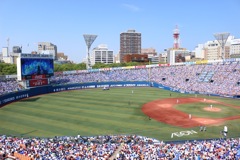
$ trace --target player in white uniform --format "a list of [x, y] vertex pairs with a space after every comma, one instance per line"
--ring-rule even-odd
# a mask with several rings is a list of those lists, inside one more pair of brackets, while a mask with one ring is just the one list
[[193, 115], [189, 114], [189, 118], [191, 121], [192, 117], [192, 116]]

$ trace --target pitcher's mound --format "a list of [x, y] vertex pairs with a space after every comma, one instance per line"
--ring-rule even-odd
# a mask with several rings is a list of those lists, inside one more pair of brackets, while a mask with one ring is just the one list
[[211, 107], [205, 107], [204, 109], [205, 111], [214, 112], [220, 112], [221, 110], [221, 108], [214, 107], [210, 108]]

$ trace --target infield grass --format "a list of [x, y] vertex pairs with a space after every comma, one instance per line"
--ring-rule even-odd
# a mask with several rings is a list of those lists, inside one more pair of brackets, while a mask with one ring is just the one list
[[[188, 128], [184, 128], [172, 126], [157, 121], [153, 119], [149, 120], [147, 116], [142, 113], [141, 108], [143, 104], [154, 100], [168, 98], [170, 93], [172, 98], [177, 97], [194, 97], [194, 95], [188, 95], [162, 90], [155, 88], [112, 88], [109, 90], [104, 91], [101, 89], [91, 89], [68, 91], [43, 95], [22, 100], [0, 108], [0, 134], [28, 137], [48, 137], [68, 135], [69, 136], [75, 136], [79, 134], [83, 136], [105, 135], [128, 134], [135, 134], [154, 138], [167, 141], [194, 139], [220, 138], [220, 132], [223, 128], [224, 125], [228, 125], [230, 137], [239, 137], [240, 129], [240, 120], [227, 121], [226, 123], [216, 126], [208, 126], [206, 132], [199, 132], [199, 127]], [[176, 108], [185, 112], [204, 117], [209, 117], [216, 118], [236, 115], [240, 115], [240, 109], [237, 109], [218, 104], [213, 107], [219, 107], [223, 111], [218, 113], [206, 112], [202, 108], [207, 106], [202, 103], [195, 103], [193, 104], [178, 105]], [[239, 100], [216, 97], [205, 97], [207, 98], [239, 106]], [[173, 132], [190, 131], [193, 130], [198, 133], [179, 137], [175, 136], [171, 137]], [[197, 96], [201, 98], [205, 96]]]
[[235, 113], [239, 113], [240, 107], [239, 109], [230, 107], [222, 104], [213, 104], [213, 108], [217, 108], [221, 110], [217, 112], [213, 112], [209, 111], [203, 109], [206, 108], [210, 108], [210, 104], [212, 103], [192, 103], [190, 104], [183, 104], [175, 106], [176, 109], [186, 113], [194, 115], [199, 117], [208, 118], [223, 118], [231, 116], [233, 116], [238, 115]]

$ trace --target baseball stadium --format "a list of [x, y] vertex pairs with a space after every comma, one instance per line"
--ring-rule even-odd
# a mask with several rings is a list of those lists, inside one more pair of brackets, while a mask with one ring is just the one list
[[[109, 159], [119, 160], [124, 159], [205, 159], [240, 159], [240, 59], [228, 59], [216, 61], [199, 61], [191, 63], [180, 63], [176, 65], [162, 64], [83, 70], [56, 72], [52, 70], [44, 70], [44, 66], [49, 67], [44, 60], [42, 68], [36, 67], [40, 75], [34, 75], [34, 80], [29, 80], [29, 75], [34, 73], [21, 72], [20, 78], [22, 82], [11, 79], [0, 81], [0, 154], [3, 158], [28, 160], [33, 159], [41, 160], [50, 159], [102, 160]], [[29, 64], [31, 59], [24, 59], [24, 65]], [[38, 87], [37, 83], [47, 83]], [[38, 81], [42, 78], [47, 81]]]

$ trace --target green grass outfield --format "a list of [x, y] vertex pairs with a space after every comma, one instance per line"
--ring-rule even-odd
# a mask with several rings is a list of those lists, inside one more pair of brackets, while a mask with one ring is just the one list
[[[0, 134], [27, 137], [48, 137], [68, 135], [69, 136], [75, 136], [79, 134], [83, 136], [108, 135], [125, 134], [135, 134], [155, 138], [160, 140], [169, 141], [192, 139], [199, 139], [220, 138], [220, 131], [223, 130], [223, 126], [227, 124], [229, 131], [229, 137], [240, 137], [240, 120], [227, 121], [226, 123], [218, 126], [208, 126], [206, 132], [199, 132], [199, 127], [187, 128], [183, 128], [172, 126], [153, 120], [149, 120], [147, 116], [142, 113], [141, 109], [142, 105], [152, 100], [169, 98], [170, 92], [155, 88], [112, 88], [104, 92], [102, 89], [90, 89], [69, 91], [43, 95], [12, 103], [4, 107], [0, 108]], [[185, 112], [204, 117], [209, 116], [216, 118], [235, 115], [240, 115], [240, 109], [235, 109], [223, 105], [219, 105], [223, 112], [215, 113], [204, 112], [200, 108], [204, 105], [194, 103], [195, 107], [191, 107], [191, 104], [181, 105], [175, 106], [179, 109]], [[215, 97], [205, 97], [208, 99], [212, 99], [240, 106], [240, 100]], [[171, 92], [172, 97], [194, 97], [194, 95], [189, 95]], [[132, 95], [132, 89], [134, 92]], [[176, 132], [176, 134], [171, 134]]]

